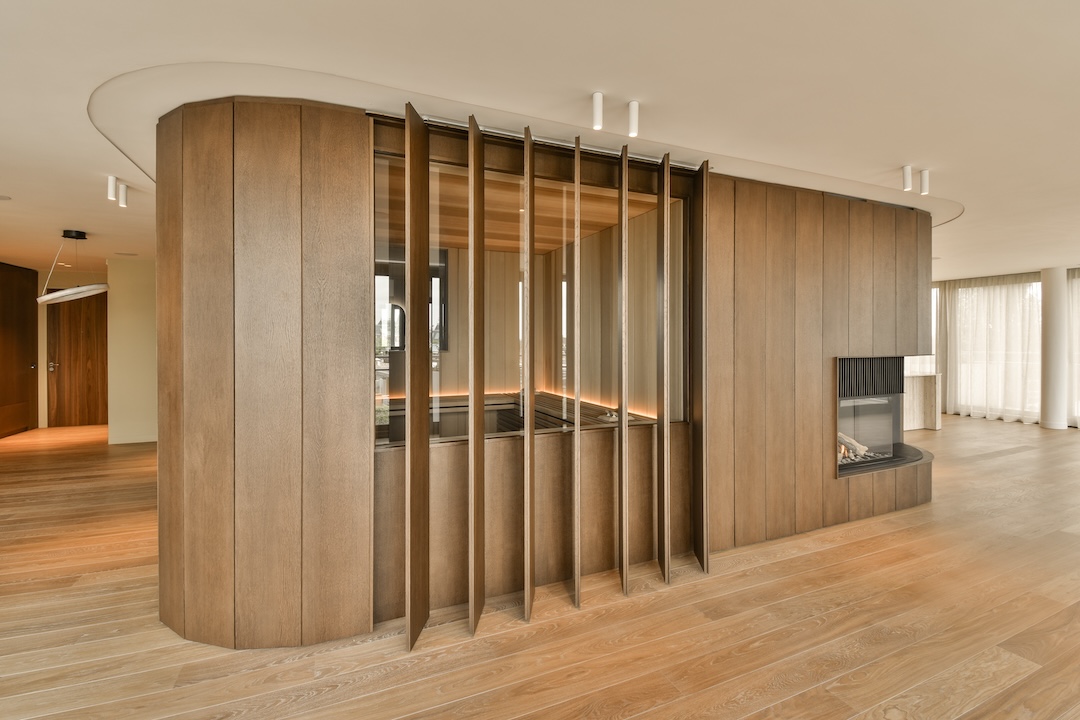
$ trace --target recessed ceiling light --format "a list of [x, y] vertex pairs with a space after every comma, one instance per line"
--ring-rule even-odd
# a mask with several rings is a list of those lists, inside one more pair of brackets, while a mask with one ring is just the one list
[[137, 256], [137, 253], [129, 252], [115, 252], [114, 254], [118, 256], [135, 257]]

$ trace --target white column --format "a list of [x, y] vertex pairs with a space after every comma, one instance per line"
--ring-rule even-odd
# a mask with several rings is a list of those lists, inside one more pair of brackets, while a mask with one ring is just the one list
[[1041, 364], [1041, 400], [1040, 423], [1045, 429], [1067, 429], [1068, 355], [1069, 342], [1068, 333], [1068, 300], [1066, 267], [1044, 269], [1041, 272], [1042, 313]]

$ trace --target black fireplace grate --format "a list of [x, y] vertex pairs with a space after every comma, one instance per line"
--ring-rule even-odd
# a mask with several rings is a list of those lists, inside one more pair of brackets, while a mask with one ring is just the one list
[[904, 392], [904, 357], [870, 357], [868, 358], [838, 358], [838, 398], [843, 399], [900, 394]]

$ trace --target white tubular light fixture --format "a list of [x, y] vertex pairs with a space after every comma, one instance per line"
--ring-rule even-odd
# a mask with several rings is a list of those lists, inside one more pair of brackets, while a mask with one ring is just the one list
[[628, 137], [637, 137], [638, 133], [639, 115], [639, 101], [633, 100], [629, 102], [629, 118]]
[[118, 203], [119, 207], [123, 208], [127, 207], [128, 185], [121, 183], [118, 187], [119, 192], [118, 197]]
[[909, 165], [904, 165], [902, 171], [903, 191], [911, 191], [913, 187], [912, 176], [912, 167]]
[[920, 171], [920, 195], [928, 195], [930, 191], [930, 173], [929, 169], [924, 169]]
[[107, 199], [113, 201], [117, 200], [117, 176], [108, 175], [107, 192]]
[[593, 126], [593, 130], [601, 130], [603, 126], [603, 92], [594, 92], [592, 95], [592, 104]]

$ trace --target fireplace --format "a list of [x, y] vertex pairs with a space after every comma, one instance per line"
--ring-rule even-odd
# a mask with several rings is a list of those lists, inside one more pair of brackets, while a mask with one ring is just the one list
[[922, 459], [922, 452], [903, 443], [903, 357], [879, 357], [875, 358], [838, 358], [837, 463], [840, 476], [899, 466]]

